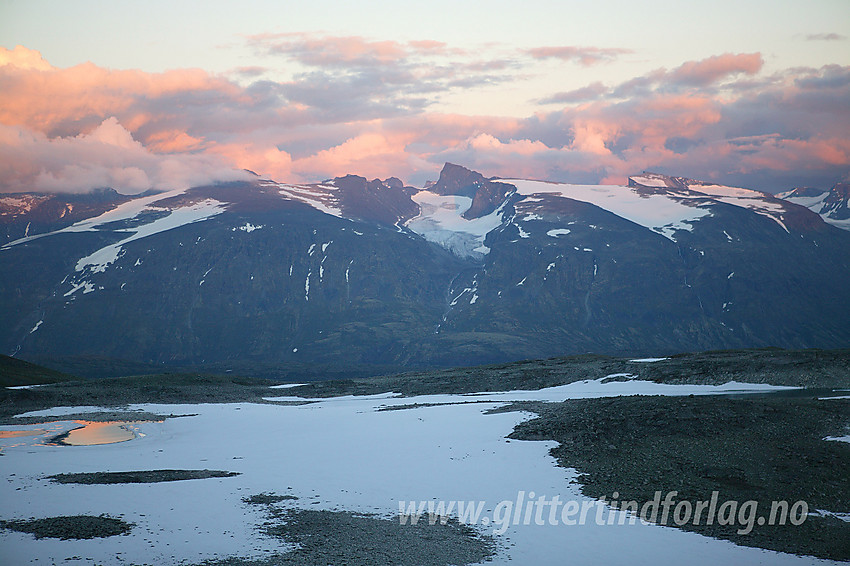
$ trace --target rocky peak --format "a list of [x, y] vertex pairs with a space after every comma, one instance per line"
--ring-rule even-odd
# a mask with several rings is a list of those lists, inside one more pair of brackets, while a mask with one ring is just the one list
[[346, 217], [379, 222], [385, 224], [392, 225], [417, 215], [419, 211], [418, 205], [413, 201], [400, 180], [396, 178], [390, 178], [386, 182], [376, 179], [369, 181], [364, 177], [353, 175], [333, 179], [333, 183], [339, 190], [339, 202]]
[[395, 177], [389, 177], [382, 182], [387, 187], [393, 189], [404, 189], [404, 184], [399, 178]]
[[469, 220], [488, 215], [498, 208], [507, 199], [510, 194], [516, 190], [514, 186], [506, 183], [489, 180], [479, 173], [458, 165], [446, 163], [441, 172], [439, 181], [428, 189], [433, 192], [442, 195], [454, 195], [472, 198], [472, 203], [469, 209], [462, 216]]
[[824, 200], [824, 212], [828, 214], [831, 219], [838, 220], [844, 220], [850, 218], [850, 207], [847, 206], [850, 199], [850, 182], [840, 182], [835, 185]]
[[442, 195], [455, 195], [473, 198], [478, 191], [481, 185], [488, 181], [479, 173], [458, 165], [446, 162], [442, 170], [439, 179], [429, 190], [433, 192]]

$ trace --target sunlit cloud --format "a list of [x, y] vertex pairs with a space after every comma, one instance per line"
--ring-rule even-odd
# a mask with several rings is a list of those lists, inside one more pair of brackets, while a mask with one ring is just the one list
[[28, 49], [23, 46], [18, 45], [12, 50], [5, 49], [0, 49], [0, 68], [7, 65], [16, 67], [21, 70], [38, 70], [42, 71], [52, 69], [51, 65], [46, 61], [38, 51]]
[[556, 59], [573, 62], [586, 66], [594, 65], [599, 63], [612, 61], [624, 54], [630, 54], [633, 50], [620, 48], [606, 48], [574, 46], [548, 46], [528, 49], [525, 53], [535, 59]]
[[[764, 61], [760, 53], [744, 54], [727, 54], [696, 61], [689, 61], [672, 70], [658, 69], [641, 76], [634, 77], [610, 88], [598, 81], [574, 90], [556, 93], [540, 100], [540, 104], [572, 104], [595, 100], [610, 99], [629, 99], [637, 97], [653, 96], [658, 93], [671, 93], [687, 91], [694, 91], [702, 95], [721, 88], [754, 88], [768, 86], [765, 81], [754, 81], [747, 83], [761, 71]], [[742, 76], [744, 82], [738, 83]]]
[[[850, 67], [794, 68], [764, 74], [761, 54], [723, 54], [648, 72], [611, 86], [599, 81], [540, 99], [540, 111], [525, 118], [435, 112], [433, 100], [449, 90], [487, 81], [508, 82], [519, 73], [515, 60], [460, 53], [444, 43], [427, 41], [384, 42], [353, 38], [315, 38], [299, 35], [263, 39], [265, 48], [283, 42], [276, 56], [296, 58], [303, 67], [292, 79], [270, 80], [257, 68], [254, 82], [242, 84], [195, 69], [154, 73], [105, 69], [92, 64], [54, 68], [35, 50], [0, 50], [0, 144], [0, 192], [31, 190], [79, 191], [108, 186], [128, 192], [238, 178], [246, 169], [279, 181], [312, 182], [353, 172], [370, 178], [396, 176], [416, 185], [435, 178], [445, 160], [463, 164], [489, 175], [520, 176], [571, 182], [624, 182], [627, 176], [646, 169], [773, 190], [788, 189], [787, 183], [830, 184], [850, 172]], [[318, 60], [303, 51], [314, 40], [329, 48]]]
[[763, 59], [759, 53], [745, 54], [734, 54], [728, 53], [722, 55], [710, 57], [699, 61], [687, 62], [670, 72], [664, 80], [675, 84], [691, 86], [703, 86], [715, 83], [723, 79], [739, 74], [753, 75], [760, 71], [764, 63]]
[[522, 66], [520, 62], [505, 57], [481, 58], [434, 40], [413, 40], [406, 42], [386, 40], [372, 40], [357, 36], [329, 36], [299, 33], [253, 35], [246, 39], [258, 55], [278, 58], [296, 66], [291, 80], [280, 82], [280, 92], [288, 102], [313, 107], [332, 120], [376, 119], [422, 112], [439, 100], [440, 96], [451, 91], [486, 85], [494, 85], [512, 80]]
[[46, 192], [86, 192], [94, 188], [112, 188], [125, 194], [135, 194], [150, 189], [186, 188], [217, 182], [249, 178], [245, 172], [236, 170], [226, 162], [209, 154], [154, 154], [133, 138], [129, 132], [114, 118], [107, 118], [91, 133], [70, 137], [47, 138], [43, 133], [36, 133], [14, 126], [0, 125], [0, 174], [3, 190], [11, 192], [29, 191]]
[[564, 92], [557, 93], [539, 101], [542, 104], [570, 104], [589, 101], [599, 98], [609, 92], [609, 88], [605, 86], [602, 82], [597, 81], [584, 87]]

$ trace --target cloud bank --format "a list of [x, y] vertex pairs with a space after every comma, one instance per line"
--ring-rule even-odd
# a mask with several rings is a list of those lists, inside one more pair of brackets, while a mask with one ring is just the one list
[[124, 194], [136, 194], [149, 189], [187, 188], [212, 183], [250, 178], [248, 172], [236, 170], [214, 155], [198, 154], [154, 154], [133, 138], [130, 133], [113, 117], [109, 117], [91, 132], [73, 137], [48, 138], [45, 134], [14, 126], [0, 125], [0, 173], [4, 190], [11, 192], [35, 191], [40, 192], [87, 192], [94, 188], [112, 188]]
[[393, 174], [416, 184], [435, 177], [444, 161], [463, 163], [488, 175], [521, 176], [570, 182], [623, 182], [627, 176], [646, 169], [776, 191], [796, 185], [828, 186], [850, 170], [850, 67], [795, 68], [766, 75], [761, 53], [726, 53], [649, 72], [614, 85], [594, 82], [570, 91], [540, 93], [537, 112], [525, 118], [449, 114], [433, 110], [443, 95], [487, 85], [509, 85], [529, 74], [540, 59], [565, 69], [607, 63], [630, 52], [620, 48], [545, 46], [486, 57], [484, 53], [468, 53], [436, 41], [375, 41], [364, 38], [289, 34], [248, 37], [254, 50], [293, 68], [291, 81], [265, 80], [266, 66], [235, 69], [231, 78], [191, 69], [154, 73], [102, 68], [90, 63], [68, 68], [54, 68], [35, 51], [24, 48], [0, 49], [0, 191], [81, 191], [108, 186], [127, 193], [237, 179], [248, 169], [279, 181], [310, 182], [348, 173], [384, 178]]

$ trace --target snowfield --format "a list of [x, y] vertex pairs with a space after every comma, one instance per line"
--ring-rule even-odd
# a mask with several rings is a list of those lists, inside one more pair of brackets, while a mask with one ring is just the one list
[[530, 196], [545, 194], [587, 202], [649, 229], [675, 241], [674, 235], [677, 230], [692, 230], [694, 222], [711, 214], [710, 209], [699, 207], [689, 202], [684, 202], [666, 195], [641, 195], [634, 189], [625, 186], [611, 185], [575, 185], [516, 179], [503, 179], [502, 181], [516, 186], [520, 194]]
[[[519, 491], [583, 502], [573, 470], [558, 467], [548, 452], [556, 443], [512, 441], [505, 438], [529, 413], [484, 413], [511, 400], [548, 400], [640, 394], [680, 395], [773, 390], [771, 386], [732, 383], [722, 386], [664, 385], [634, 380], [605, 382], [605, 378], [534, 391], [402, 397], [392, 394], [336, 397], [300, 405], [220, 404], [196, 405], [134, 405], [130, 410], [195, 415], [133, 425], [140, 435], [132, 441], [94, 446], [50, 446], [41, 444], [46, 435], [0, 439], [7, 479], [0, 487], [4, 519], [82, 514], [119, 516], [136, 525], [129, 535], [100, 539], [63, 541], [0, 530], [0, 562], [8, 564], [48, 563], [77, 564], [79, 556], [100, 563], [172, 563], [228, 556], [258, 558], [288, 549], [284, 543], [260, 533], [255, 527], [263, 522], [262, 508], [242, 503], [242, 498], [265, 492], [298, 496], [292, 504], [298, 508], [361, 511], [391, 518], [399, 512], [399, 502], [426, 500], [486, 501], [488, 512], [500, 501], [515, 499]], [[827, 564], [831, 562], [744, 547], [671, 528], [647, 525], [600, 526], [591, 521], [582, 526], [515, 524], [496, 537], [500, 550], [492, 564], [562, 565], [566, 557], [577, 564], [679, 564], [686, 555], [690, 564]], [[42, 478], [57, 473], [144, 470], [157, 469], [208, 469], [240, 472], [240, 476], [147, 484], [93, 485], [60, 485]], [[395, 410], [380, 409], [416, 403], [453, 403]], [[80, 409], [58, 408], [29, 415], [67, 414]], [[2, 430], [39, 429], [46, 425], [2, 426]], [[52, 434], [68, 425], [52, 424]], [[277, 400], [304, 400], [292, 397], [272, 397]], [[493, 527], [478, 526], [485, 534]]]
[[135, 199], [121, 204], [108, 211], [96, 216], [55, 231], [25, 237], [5, 244], [0, 249], [5, 249], [45, 237], [63, 233], [95, 232], [111, 223], [139, 220], [143, 213], [161, 213], [162, 215], [129, 228], [115, 229], [116, 233], [126, 233], [127, 237], [113, 244], [105, 246], [78, 260], [75, 266], [75, 272], [66, 277], [60, 284], [70, 283], [70, 289], [63, 295], [68, 298], [81, 289], [84, 294], [102, 289], [87, 279], [92, 275], [103, 272], [123, 255], [125, 244], [193, 223], [203, 221], [222, 213], [226, 210], [227, 204], [210, 198], [174, 207], [166, 207], [157, 203], [185, 194], [186, 190], [178, 189], [172, 191]]
[[223, 212], [226, 208], [225, 204], [213, 199], [205, 199], [205, 200], [186, 206], [174, 209], [166, 216], [133, 229], [132, 235], [114, 244], [102, 248], [78, 261], [75, 268], [78, 272], [88, 269], [91, 274], [105, 271], [107, 267], [116, 261], [121, 255], [123, 246], [130, 242], [147, 237], [188, 224], [205, 220]]
[[423, 189], [411, 198], [420, 206], [420, 214], [406, 222], [406, 227], [429, 241], [436, 243], [462, 257], [482, 258], [490, 250], [483, 244], [487, 234], [502, 224], [502, 213], [501, 209], [479, 218], [468, 220], [462, 216], [472, 206], [472, 199], [468, 197], [452, 195], [443, 196]]
[[339, 197], [337, 193], [338, 189], [332, 184], [306, 185], [294, 185], [290, 184], [276, 183], [270, 181], [260, 182], [265, 186], [276, 186], [282, 196], [305, 203], [326, 214], [342, 218], [343, 214], [339, 204]]
[[[690, 185], [687, 191], [675, 188], [659, 194], [641, 194], [638, 189], [617, 185], [576, 185], [517, 179], [501, 179], [516, 186], [520, 194], [532, 197], [547, 194], [589, 203], [645, 227], [674, 241], [677, 230], [693, 231], [694, 222], [711, 215], [711, 207], [718, 203], [749, 209], [776, 222], [787, 232], [783, 216], [785, 209], [781, 201], [765, 193], [747, 189], [718, 185], [698, 184]], [[659, 188], [668, 188], [664, 179], [648, 177], [631, 177], [645, 186]]]
[[136, 217], [145, 210], [156, 209], [156, 202], [181, 195], [185, 193], [185, 188], [143, 197], [137, 198], [119, 205], [112, 209], [94, 217], [83, 220], [65, 228], [51, 232], [47, 232], [19, 239], [6, 244], [1, 247], [6, 248], [56, 234], [63, 233], [94, 231], [100, 226], [113, 222], [129, 220]]

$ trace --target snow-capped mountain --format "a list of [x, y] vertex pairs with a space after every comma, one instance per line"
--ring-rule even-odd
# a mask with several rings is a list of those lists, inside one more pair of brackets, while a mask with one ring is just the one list
[[45, 232], [67, 226], [110, 209], [120, 203], [131, 199], [110, 189], [105, 189], [86, 194], [74, 195], [42, 194], [16, 194], [0, 195], [0, 238], [4, 244], [33, 234]]
[[828, 224], [806, 207], [760, 192], [647, 173], [630, 178], [627, 186], [561, 184], [517, 179], [490, 179], [457, 165], [446, 164], [438, 182], [421, 189], [405, 186], [399, 179], [371, 180], [351, 175], [315, 184], [297, 185], [261, 180], [130, 197], [104, 193], [80, 216], [37, 223], [35, 213], [58, 196], [6, 195], [0, 200], [9, 212], [0, 216], [10, 240], [0, 248], [1, 346], [6, 353], [63, 367], [83, 357], [147, 364], [198, 365], [260, 372], [262, 368], [322, 366], [356, 374], [430, 365], [458, 365], [586, 352], [670, 353], [678, 351], [761, 346], [800, 347], [844, 347], [850, 337], [850, 304], [842, 285], [850, 273], [850, 234]]
[[806, 188], [798, 188], [778, 194], [777, 197], [808, 208], [819, 215], [827, 222], [837, 227], [850, 231], [850, 191], [850, 182], [839, 182], [828, 191], [822, 191], [818, 189]]

